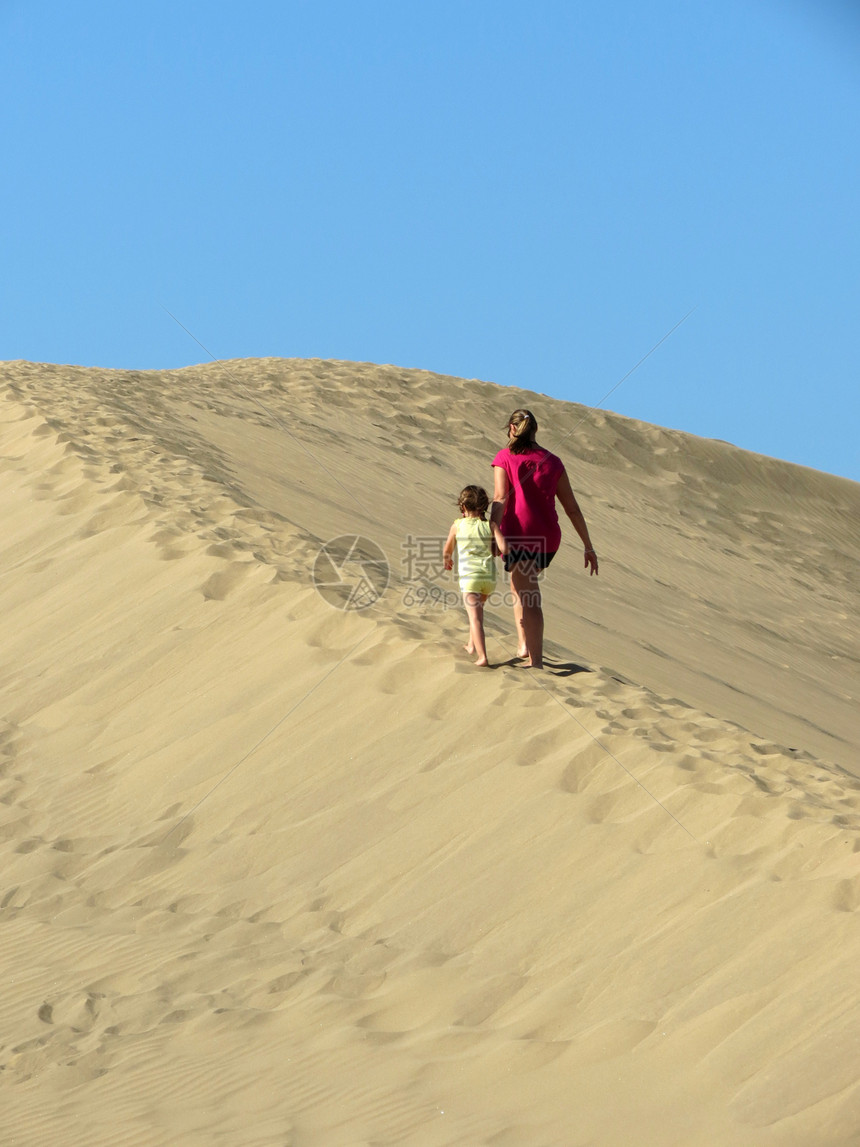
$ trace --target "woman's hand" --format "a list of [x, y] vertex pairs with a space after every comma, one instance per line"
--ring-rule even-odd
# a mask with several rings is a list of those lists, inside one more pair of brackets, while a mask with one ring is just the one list
[[598, 563], [597, 556], [594, 550], [588, 547], [584, 552], [584, 568], [588, 568], [591, 576], [598, 574]]

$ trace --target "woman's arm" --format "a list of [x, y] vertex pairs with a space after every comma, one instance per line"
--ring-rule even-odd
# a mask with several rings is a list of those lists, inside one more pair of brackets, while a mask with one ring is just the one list
[[587, 525], [572, 489], [567, 473], [563, 471], [559, 480], [555, 494], [583, 543], [585, 549], [584, 558], [585, 568], [589, 568], [591, 575], [598, 573], [598, 566], [597, 557], [591, 542]]
[[494, 496], [489, 518], [491, 524], [498, 524], [501, 520], [502, 516], [510, 491], [510, 481], [506, 470], [502, 467], [494, 466]]

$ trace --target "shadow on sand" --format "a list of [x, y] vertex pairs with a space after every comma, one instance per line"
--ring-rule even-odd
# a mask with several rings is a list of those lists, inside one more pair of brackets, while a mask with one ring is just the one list
[[593, 671], [589, 667], [573, 662], [566, 662], [558, 661], [545, 657], [544, 660], [544, 666], [546, 670], [555, 676], [562, 677], [568, 677], [580, 673], [588, 673]]

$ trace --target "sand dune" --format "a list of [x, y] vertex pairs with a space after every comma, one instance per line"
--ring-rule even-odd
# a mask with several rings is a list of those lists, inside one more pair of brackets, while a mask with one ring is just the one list
[[[2, 604], [3, 991], [0, 1042], [3, 1141], [20, 1145], [295, 1145], [775, 1147], [856, 1144], [860, 1131], [856, 971], [860, 898], [860, 731], [857, 704], [860, 490], [851, 482], [540, 395], [392, 367], [317, 361], [259, 360], [146, 373], [7, 362], [0, 415], [4, 549]], [[534, 676], [510, 664], [511, 618], [501, 609], [489, 621], [491, 670], [474, 670], [460, 651], [464, 616], [432, 598], [453, 585], [416, 572], [406, 540], [444, 536], [465, 481], [487, 482], [504, 415], [525, 400], [539, 413], [543, 442], [564, 456], [602, 558], [600, 580], [586, 578], [570, 535], [546, 582], [550, 669]], [[312, 586], [311, 572], [322, 541], [356, 532], [381, 545], [391, 563], [391, 586], [369, 610], [334, 610]]]

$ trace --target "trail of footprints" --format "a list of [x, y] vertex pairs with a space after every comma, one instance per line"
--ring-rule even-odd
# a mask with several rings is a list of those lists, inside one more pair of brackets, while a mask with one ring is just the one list
[[[131, 523], [128, 495], [139, 497], [143, 504], [135, 522], [148, 530], [164, 561], [182, 559], [200, 540], [209, 543], [209, 554], [223, 559], [228, 565], [201, 587], [205, 598], [223, 600], [255, 561], [271, 566], [276, 580], [306, 581], [319, 542], [275, 513], [248, 504], [231, 482], [228, 464], [209, 443], [200, 441], [188, 425], [168, 443], [177, 453], [169, 456], [162, 448], [166, 425], [158, 423], [151, 434], [141, 425], [137, 434], [130, 433], [129, 421], [123, 412], [110, 412], [110, 397], [103, 405], [95, 394], [60, 383], [63, 399], [61, 405], [54, 390], [43, 414], [45, 421], [32, 432], [35, 437], [49, 437], [62, 444], [65, 454], [31, 483], [35, 498], [57, 501], [62, 515], [91, 511], [79, 536], [93, 536], [115, 525]], [[42, 402], [38, 383], [46, 381], [37, 376], [9, 387], [12, 397], [39, 410]], [[98, 436], [99, 451], [86, 444], [89, 436]], [[104, 496], [93, 506], [93, 486]]]
[[[510, 762], [526, 766], [549, 754], [563, 754], [565, 745], [587, 733], [593, 739], [561, 770], [560, 788], [575, 794], [602, 789], [610, 790], [591, 797], [591, 820], [611, 820], [615, 796], [640, 781], [664, 794], [669, 807], [700, 805], [715, 830], [728, 819], [748, 816], [790, 832], [799, 821], [832, 827], [835, 834], [848, 833], [860, 843], [860, 780], [837, 766], [819, 761], [807, 752], [760, 740], [738, 725], [702, 714], [676, 698], [663, 698], [618, 676], [612, 669], [595, 667], [569, 676], [561, 666], [571, 663], [569, 657], [555, 650], [555, 666], [536, 683], [523, 668], [503, 667], [494, 674], [495, 704], [506, 710], [528, 708], [552, 712], [564, 707], [571, 720], [552, 731], [531, 736], [527, 746], [511, 750]], [[429, 608], [391, 619], [409, 628], [409, 637], [424, 643], [445, 642], [459, 652], [461, 617]], [[401, 664], [388, 646], [380, 657], [379, 687], [387, 694], [414, 688], [426, 677], [428, 666], [405, 659]], [[462, 702], [461, 685], [439, 681], [424, 712], [435, 720], [455, 714]], [[375, 646], [362, 652], [363, 663], [370, 665], [376, 660]], [[649, 812], [655, 805], [643, 792], [640, 810]], [[463, 661], [455, 661], [455, 667], [470, 674], [476, 672]], [[617, 765], [633, 753], [628, 773]], [[755, 846], [752, 831], [747, 846]], [[653, 756], [650, 766], [641, 762]]]

